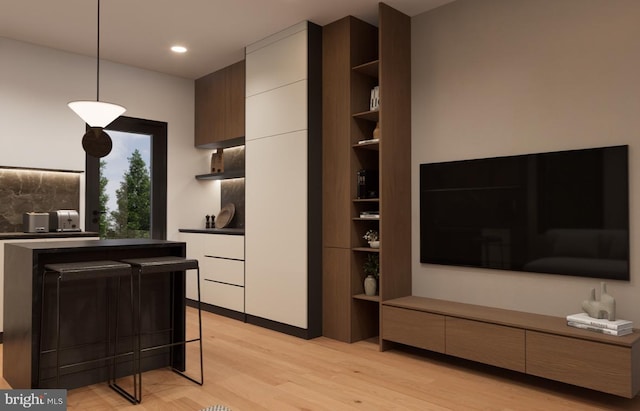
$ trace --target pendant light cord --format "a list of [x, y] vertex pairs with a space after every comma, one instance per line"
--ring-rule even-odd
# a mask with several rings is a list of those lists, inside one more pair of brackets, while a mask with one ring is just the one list
[[97, 68], [97, 80], [96, 101], [99, 101], [99, 90], [100, 68], [100, 0], [97, 0], [98, 5], [97, 12], [97, 64], [96, 62]]

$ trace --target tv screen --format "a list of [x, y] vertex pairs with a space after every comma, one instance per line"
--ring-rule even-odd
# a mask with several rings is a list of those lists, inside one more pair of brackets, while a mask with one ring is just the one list
[[629, 280], [628, 145], [556, 152], [425, 164], [420, 164], [420, 260], [425, 263], [590, 277], [606, 279]]

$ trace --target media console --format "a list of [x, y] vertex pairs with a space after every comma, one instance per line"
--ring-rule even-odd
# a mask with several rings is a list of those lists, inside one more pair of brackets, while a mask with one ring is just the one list
[[545, 378], [633, 399], [640, 389], [640, 331], [636, 330], [630, 335], [620, 337], [610, 336], [567, 326], [564, 318], [515, 311], [413, 296], [408, 296], [382, 302], [381, 337], [384, 347], [385, 341], [399, 343]]

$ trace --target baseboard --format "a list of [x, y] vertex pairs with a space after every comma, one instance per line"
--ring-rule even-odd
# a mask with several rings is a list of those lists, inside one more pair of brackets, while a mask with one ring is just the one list
[[[246, 323], [246, 314], [233, 310], [205, 303], [201, 303], [201, 310], [209, 312], [219, 315], [238, 320]], [[197, 308], [197, 301], [186, 298], [186, 305], [190, 307]]]

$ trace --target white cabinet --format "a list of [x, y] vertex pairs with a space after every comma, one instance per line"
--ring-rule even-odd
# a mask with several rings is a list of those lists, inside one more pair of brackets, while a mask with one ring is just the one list
[[246, 96], [252, 96], [266, 92], [303, 79], [307, 79], [307, 39], [307, 22], [302, 22], [248, 46], [245, 53], [251, 56], [251, 65], [246, 67]]
[[312, 68], [321, 67], [318, 63], [321, 50], [321, 28], [308, 22], [303, 22], [246, 47], [246, 158], [245, 173], [246, 227], [245, 305], [248, 322], [264, 325], [279, 324], [275, 329], [310, 338], [321, 334], [320, 297], [321, 266], [319, 245], [321, 234], [321, 204], [315, 190], [321, 190], [320, 167], [314, 161], [321, 158], [320, 145], [321, 136], [319, 124], [321, 93], [317, 88], [321, 80]]
[[[200, 274], [201, 302], [208, 304], [244, 313], [244, 303], [245, 299], [244, 290], [245, 283], [244, 278], [244, 236], [238, 235], [191, 233], [181, 233], [181, 238], [187, 245], [187, 257], [199, 260]], [[187, 278], [187, 297], [193, 300], [197, 299], [197, 284], [195, 275], [188, 273]]]
[[[247, 168], [249, 173], [245, 183], [247, 212], [246, 219], [246, 238], [247, 256], [246, 303], [247, 313], [303, 328], [307, 328], [307, 173], [306, 151], [307, 145], [306, 130], [247, 142], [246, 149]], [[251, 203], [257, 206], [250, 208]]]
[[267, 92], [247, 97], [246, 102], [246, 116], [252, 120], [246, 124], [246, 134], [245, 141], [249, 141], [264, 137], [275, 136], [297, 130], [307, 130], [307, 80], [301, 80]]

